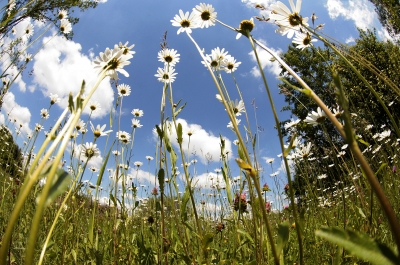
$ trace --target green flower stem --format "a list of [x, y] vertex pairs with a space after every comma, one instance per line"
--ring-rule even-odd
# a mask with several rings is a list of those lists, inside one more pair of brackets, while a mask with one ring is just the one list
[[[87, 97], [83, 102], [81, 108], [77, 109], [76, 113], [71, 115], [70, 120], [69, 126], [65, 126], [57, 138], [60, 139], [64, 136], [64, 138], [54, 161], [51, 169], [47, 178], [46, 184], [43, 189], [40, 200], [37, 206], [35, 214], [32, 221], [31, 230], [28, 240], [28, 246], [26, 250], [25, 264], [29, 264], [33, 261], [35, 250], [36, 240], [38, 232], [40, 226], [40, 222], [45, 206], [45, 199], [48, 195], [59, 163], [62, 159], [63, 153], [69, 140], [69, 135], [71, 135], [76, 125], [79, 120], [81, 114], [88, 101], [92, 95], [106, 75], [106, 71], [104, 70], [96, 83], [90, 92]], [[50, 156], [53, 151], [49, 151], [38, 167], [32, 175], [31, 180], [35, 181], [39, 175], [47, 160], [46, 156]], [[59, 144], [55, 141], [52, 145], [50, 149], [54, 148]], [[64, 128], [68, 131], [64, 134]], [[25, 191], [29, 193], [30, 189]], [[1, 251], [0, 254], [1, 257]]]
[[[288, 182], [290, 193], [290, 198], [292, 206], [292, 210], [293, 216], [295, 220], [297, 236], [299, 247], [299, 251], [300, 265], [304, 264], [303, 253], [302, 234], [297, 212], [297, 209], [294, 198], [294, 192], [288, 162], [285, 154], [283, 157], [285, 165]], [[264, 73], [262, 66], [260, 62], [256, 48], [254, 44], [253, 37], [248, 32], [248, 38], [253, 49], [259, 68], [270, 103], [279, 137], [282, 153], [284, 155], [285, 151], [282, 133], [280, 129], [280, 125], [278, 117], [272, 96]], [[277, 254], [273, 252], [276, 264], [279, 264], [279, 254], [275, 256]], [[258, 182], [258, 187], [257, 191], [259, 192], [259, 197], [261, 197], [262, 199], [260, 187]], [[266, 212], [265, 207], [262, 207], [264, 215], [265, 210]], [[267, 231], [271, 238], [270, 232]], [[274, 244], [272, 240], [271, 245]]]
[[[397, 124], [394, 119], [390, 112], [381, 98], [375, 90], [364, 77], [354, 66], [352, 63], [345, 58], [341, 52], [328, 41], [319, 34], [314, 31], [313, 33], [326, 45], [330, 47], [336, 54], [340, 56], [343, 60], [351, 69], [363, 83], [367, 86], [370, 91], [376, 98], [384, 110], [387, 114], [395, 130], [398, 137], [400, 137], [400, 130], [397, 125]], [[311, 29], [306, 27], [310, 32]]]
[[[240, 147], [242, 149], [245, 156], [248, 164], [251, 165], [252, 163], [245, 144], [236, 123], [236, 119], [233, 113], [231, 108], [227, 102], [225, 98], [222, 90], [218, 83], [218, 82], [212, 70], [207, 63], [207, 67], [211, 75], [219, 93], [221, 97], [224, 106], [232, 123], [235, 132], [238, 138]], [[261, 207], [263, 217], [267, 230], [268, 238], [269, 238], [274, 258], [276, 264], [279, 264], [279, 256], [276, 250], [275, 244], [273, 238], [271, 229], [267, 215], [265, 207]], [[257, 176], [251, 176], [257, 191], [259, 198], [263, 198], [262, 197], [259, 180], [258, 179], [258, 173]], [[198, 45], [188, 32], [187, 33], [188, 36], [194, 44], [203, 60], [206, 61], [204, 56], [199, 46]], [[249, 180], [249, 186], [251, 183]]]

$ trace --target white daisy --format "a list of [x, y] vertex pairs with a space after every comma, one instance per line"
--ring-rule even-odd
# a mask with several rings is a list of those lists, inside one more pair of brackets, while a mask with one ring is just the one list
[[142, 117], [144, 114], [143, 110], [137, 109], [133, 109], [131, 113], [136, 117]]
[[34, 32], [34, 28], [33, 24], [28, 24], [27, 28], [25, 30], [25, 36], [28, 38], [32, 36]]
[[309, 124], [311, 124], [314, 126], [318, 125], [319, 124], [324, 122], [326, 118], [327, 117], [325, 112], [320, 109], [320, 107], [318, 107], [317, 110], [317, 112], [314, 111], [313, 110], [311, 114], [310, 112], [304, 121]]
[[41, 113], [42, 118], [47, 119], [48, 119], [50, 115], [49, 114], [47, 109], [41, 109], [40, 113]]
[[117, 44], [114, 45], [114, 49], [118, 48], [122, 50], [123, 51], [122, 54], [125, 55], [129, 54], [133, 56], [136, 52], [134, 51], [132, 51], [132, 49], [135, 45], [133, 44], [129, 46], [128, 45], [129, 42], [128, 41], [124, 44], [123, 45], [120, 41], [118, 46]]
[[165, 49], [164, 49], [159, 52], [158, 53], [158, 57], [159, 61], [170, 65], [168, 66], [173, 66], [180, 61], [180, 54], [178, 54], [176, 50], [167, 48]]
[[240, 62], [236, 62], [236, 60], [233, 56], [227, 55], [223, 61], [222, 62], [222, 69], [224, 70], [228, 73], [232, 73], [237, 70], [238, 66], [242, 63]]
[[117, 72], [119, 72], [125, 76], [125, 77], [129, 77], [129, 74], [123, 68], [131, 63], [129, 61], [133, 56], [130, 54], [123, 54], [124, 51], [119, 48], [115, 49], [106, 48], [105, 53], [101, 52], [99, 56], [95, 58], [94, 63], [95, 64], [94, 68], [100, 72], [107, 69], [107, 74], [111, 79], [115, 80], [119, 79], [118, 78]]
[[64, 10], [60, 10], [58, 13], [58, 19], [61, 20], [66, 19], [68, 17], [67, 12], [67, 11], [63, 9]]
[[301, 25], [308, 26], [307, 22], [309, 18], [304, 18], [299, 14], [300, 12], [302, 0], [297, 0], [296, 6], [294, 5], [293, 0], [289, 0], [290, 8], [291, 6], [292, 11], [285, 5], [279, 1], [275, 4], [271, 5], [272, 13], [269, 18], [276, 21], [274, 22], [280, 27], [275, 31], [283, 35], [287, 35], [288, 38], [292, 38], [295, 32], [300, 30]]
[[204, 28], [204, 27], [208, 28], [210, 26], [214, 26], [215, 24], [217, 13], [218, 12], [215, 12], [213, 7], [209, 4], [200, 3], [200, 5], [197, 5], [194, 9], [193, 7], [193, 12], [198, 16], [199, 26], [200, 28]]
[[304, 50], [306, 48], [311, 46], [312, 44], [312, 42], [316, 42], [318, 40], [316, 39], [312, 39], [310, 34], [308, 33], [295, 32], [295, 37], [292, 42], [295, 44], [297, 44], [296, 48]]
[[132, 119], [132, 127], [136, 128], [140, 128], [144, 125], [141, 125], [139, 120], [135, 119]]
[[59, 98], [57, 94], [54, 94], [50, 93], [50, 104], [53, 105], [58, 102], [60, 102], [61, 99]]
[[91, 143], [82, 144], [78, 146], [78, 148], [80, 155], [84, 158], [88, 159], [88, 160], [92, 158], [92, 157], [96, 157], [100, 156], [100, 151], [97, 147], [97, 145], [91, 142]]
[[106, 127], [106, 124], [102, 125], [104, 126], [97, 125], [96, 128], [93, 126], [92, 122], [90, 122], [92, 132], [93, 132], [95, 138], [97, 138], [101, 136], [104, 136], [109, 135], [107, 134], [113, 131], [111, 130], [104, 131]]
[[130, 138], [131, 138], [130, 134], [124, 131], [120, 131], [116, 133], [118, 139], [121, 143], [126, 144], [130, 142]]
[[198, 28], [199, 26], [198, 16], [196, 16], [196, 12], [191, 12], [189, 16], [189, 12], [183, 13], [183, 11], [179, 9], [179, 15], [175, 15], [174, 19], [169, 21], [171, 21], [173, 26], [180, 27], [177, 32], [177, 34], [181, 34], [179, 33], [184, 32], [190, 33], [192, 32], [192, 28]]
[[92, 112], [97, 110], [101, 109], [101, 106], [98, 102], [94, 101], [89, 101], [89, 107]]
[[64, 34], [69, 34], [72, 30], [72, 26], [70, 22], [66, 19], [62, 19], [60, 25], [60, 32]]
[[158, 68], [157, 73], [155, 76], [157, 77], [159, 82], [164, 82], [169, 83], [169, 82], [173, 83], [174, 82], [176, 77], [174, 76], [178, 73], [174, 73], [175, 71], [176, 70], [172, 67], [170, 67], [168, 68], [170, 69], [166, 69], [169, 67], [163, 67], [165, 68]]
[[121, 84], [117, 86], [118, 94], [118, 95], [122, 97], [125, 96], [129, 96], [131, 92], [130, 86], [125, 84]]

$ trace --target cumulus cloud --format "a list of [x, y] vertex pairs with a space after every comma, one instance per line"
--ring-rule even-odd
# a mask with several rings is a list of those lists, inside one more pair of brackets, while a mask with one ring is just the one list
[[[220, 158], [220, 137], [216, 136], [202, 128], [202, 126], [197, 124], [190, 124], [185, 120], [180, 118], [176, 120], [178, 125], [179, 122], [182, 126], [183, 132], [183, 148], [185, 153], [196, 154], [196, 159], [199, 159], [203, 164], [207, 164], [207, 157], [213, 162], [218, 162]], [[171, 122], [172, 133], [169, 137], [174, 147], [178, 148], [179, 146], [176, 139], [176, 132], [172, 123]], [[225, 151], [232, 151], [231, 145], [231, 141], [225, 137], [222, 138], [225, 140]], [[192, 132], [190, 139], [190, 145], [188, 150], [189, 139], [188, 132]], [[154, 131], [154, 137], [156, 134]]]
[[330, 18], [334, 20], [341, 16], [346, 20], [353, 20], [356, 26], [357, 27], [365, 30], [373, 27], [374, 21], [376, 14], [372, 5], [368, 0], [351, 0], [347, 1], [335, 0], [327, 0], [326, 5], [325, 5], [328, 11]]
[[[272, 56], [266, 51], [257, 46], [256, 49], [263, 69], [265, 69], [269, 72], [277, 76], [279, 75], [281, 71], [280, 64], [276, 61], [271, 61]], [[260, 77], [261, 75], [258, 67], [256, 64], [251, 70], [251, 74], [256, 77]], [[255, 54], [252, 50], [249, 54], [251, 58], [252, 61], [256, 62]], [[270, 48], [274, 53], [278, 54], [282, 52], [282, 51], [279, 47], [279, 49]], [[266, 43], [263, 39], [259, 41], [265, 45], [266, 45]]]
[[[98, 76], [94, 69], [91, 61], [88, 56], [81, 53], [82, 48], [80, 44], [66, 39], [61, 36], [56, 36], [49, 42], [36, 54], [33, 67], [34, 71], [34, 83], [41, 88], [43, 93], [47, 96], [51, 93], [56, 94], [62, 99], [59, 105], [63, 108], [67, 107], [68, 101], [68, 96], [71, 91], [73, 95], [77, 95], [81, 87], [82, 81], [85, 80], [86, 84], [86, 93], [88, 93], [97, 80]], [[107, 114], [111, 108], [114, 97], [113, 90], [107, 77], [100, 85], [90, 100], [98, 102], [102, 108], [97, 110], [92, 114], [92, 118], [101, 117]], [[50, 38], [44, 38], [43, 43], [47, 42]], [[88, 107], [84, 112], [89, 113]]]
[[240, 0], [244, 3], [250, 8], [254, 8], [258, 3], [268, 9], [264, 10], [258, 9], [260, 14], [260, 15], [269, 16], [267, 15], [271, 12], [268, 10], [269, 6], [272, 4], [276, 3], [278, 1], [274, 0]]
[[16, 121], [15, 126], [20, 126], [18, 125], [22, 124], [21, 131], [22, 132], [27, 134], [31, 132], [31, 129], [29, 127], [29, 123], [31, 118], [31, 114], [28, 108], [26, 107], [20, 106], [15, 100], [15, 95], [11, 92], [9, 92], [4, 96], [2, 108], [5, 112], [5, 113], [9, 114], [8, 117], [4, 117], [3, 113], [2, 115], [1, 113], [2, 118], [0, 118], [0, 121], [4, 123], [7, 118], [11, 119], [13, 123], [15, 118]]
[[197, 188], [210, 189], [214, 187], [225, 188], [226, 186], [222, 173], [217, 174], [215, 173], [210, 172], [208, 173], [204, 173], [193, 178], [192, 182], [195, 187]]

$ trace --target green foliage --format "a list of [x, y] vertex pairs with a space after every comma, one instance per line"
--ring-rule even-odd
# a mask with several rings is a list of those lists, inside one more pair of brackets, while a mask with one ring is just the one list
[[376, 8], [375, 9], [378, 15], [378, 17], [381, 23], [387, 30], [392, 37], [398, 41], [400, 41], [400, 36], [399, 38], [400, 30], [400, 2], [397, 0], [370, 0], [370, 2], [374, 4]]
[[14, 141], [13, 137], [9, 129], [5, 126], [1, 126], [0, 129], [0, 171], [3, 176], [8, 176], [13, 178], [18, 182], [22, 181], [23, 175], [23, 158], [21, 153], [21, 149], [19, 147]]
[[349, 229], [345, 230], [340, 228], [334, 227], [329, 228], [322, 228], [316, 231], [316, 235], [325, 238], [325, 239], [342, 247], [348, 251], [352, 254], [358, 257], [377, 265], [393, 264], [397, 264], [397, 257], [395, 253], [391, 249], [384, 245], [379, 243], [372, 239], [367, 235], [360, 232], [356, 232]]

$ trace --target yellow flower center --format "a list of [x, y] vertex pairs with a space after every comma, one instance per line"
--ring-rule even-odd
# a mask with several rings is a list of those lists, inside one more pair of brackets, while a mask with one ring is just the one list
[[186, 28], [190, 26], [190, 21], [186, 20], [183, 20], [180, 22], [181, 26], [181, 27]]
[[302, 18], [297, 12], [292, 14], [289, 17], [289, 22], [291, 26], [297, 26], [302, 24]]
[[201, 13], [201, 16], [202, 20], [206, 21], [210, 19], [210, 12], [209, 11], [205, 11]]

